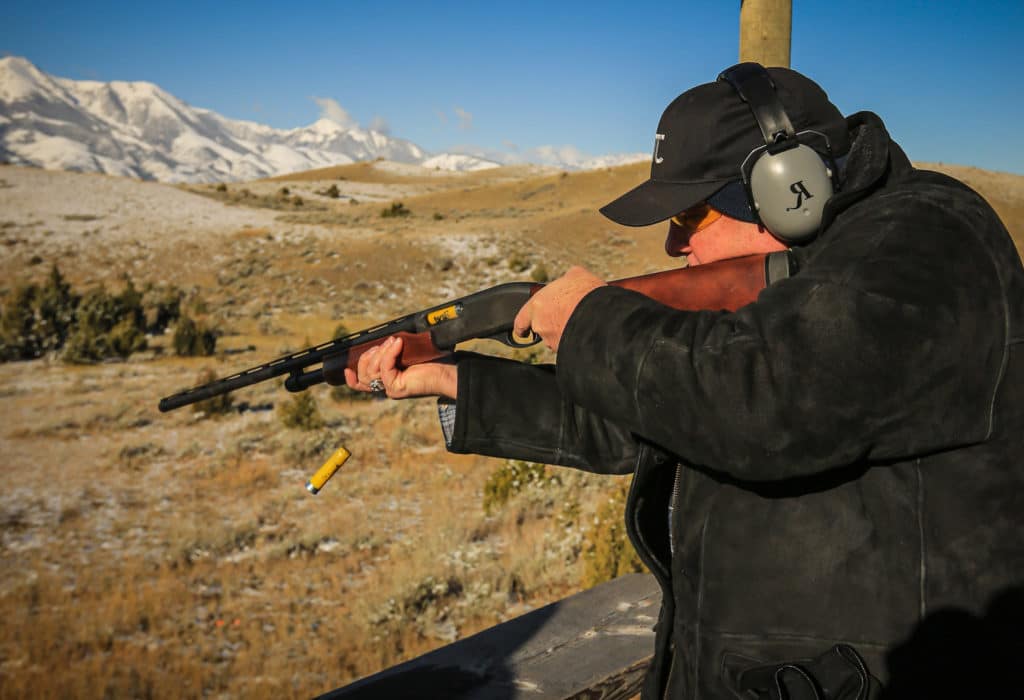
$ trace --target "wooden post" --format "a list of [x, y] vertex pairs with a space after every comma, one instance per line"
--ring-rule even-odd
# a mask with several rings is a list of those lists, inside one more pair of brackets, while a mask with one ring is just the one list
[[792, 6], [791, 0], [741, 0], [740, 19], [740, 37], [739, 62], [752, 61], [760, 63], [766, 66], [789, 67], [790, 61]]

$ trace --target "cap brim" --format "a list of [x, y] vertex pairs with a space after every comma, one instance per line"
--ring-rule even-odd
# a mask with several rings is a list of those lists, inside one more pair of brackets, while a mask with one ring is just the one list
[[726, 184], [730, 180], [718, 180], [695, 183], [681, 183], [661, 181], [650, 179], [600, 209], [602, 214], [616, 223], [628, 226], [648, 226], [668, 219], [686, 209], [703, 201]]

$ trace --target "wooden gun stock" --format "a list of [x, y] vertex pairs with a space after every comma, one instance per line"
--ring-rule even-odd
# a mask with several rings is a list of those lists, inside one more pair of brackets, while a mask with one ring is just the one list
[[[674, 309], [687, 311], [706, 310], [723, 310], [734, 311], [756, 300], [759, 293], [772, 282], [792, 274], [792, 263], [787, 252], [768, 255], [757, 255], [720, 261], [697, 266], [659, 272], [615, 281], [610, 284], [638, 292]], [[772, 258], [773, 255], [783, 255], [785, 259]]]

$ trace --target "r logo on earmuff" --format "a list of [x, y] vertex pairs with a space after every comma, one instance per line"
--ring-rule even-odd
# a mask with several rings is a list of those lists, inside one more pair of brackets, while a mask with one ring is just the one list
[[[769, 72], [761, 64], [749, 62], [735, 65], [719, 75], [719, 79], [728, 83], [749, 107], [761, 131], [764, 143], [750, 152], [739, 168], [750, 206], [761, 224], [776, 237], [788, 244], [803, 243], [814, 237], [820, 229], [824, 207], [835, 191], [837, 183], [837, 172], [827, 135], [813, 130], [796, 131], [780, 100]], [[816, 139], [824, 145], [824, 152], [820, 152], [807, 143]]]
[[786, 209], [786, 211], [790, 211], [799, 210], [804, 198], [811, 199], [813, 196], [807, 189], [802, 180], [791, 184], [790, 191], [797, 195], [797, 200], [794, 206]]

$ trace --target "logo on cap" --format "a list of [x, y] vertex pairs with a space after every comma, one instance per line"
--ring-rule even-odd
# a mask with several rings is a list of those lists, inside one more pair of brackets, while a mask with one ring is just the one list
[[665, 158], [659, 156], [659, 150], [661, 142], [665, 139], [665, 134], [656, 133], [655, 138], [655, 144], [653, 158], [655, 164], [661, 164]]

